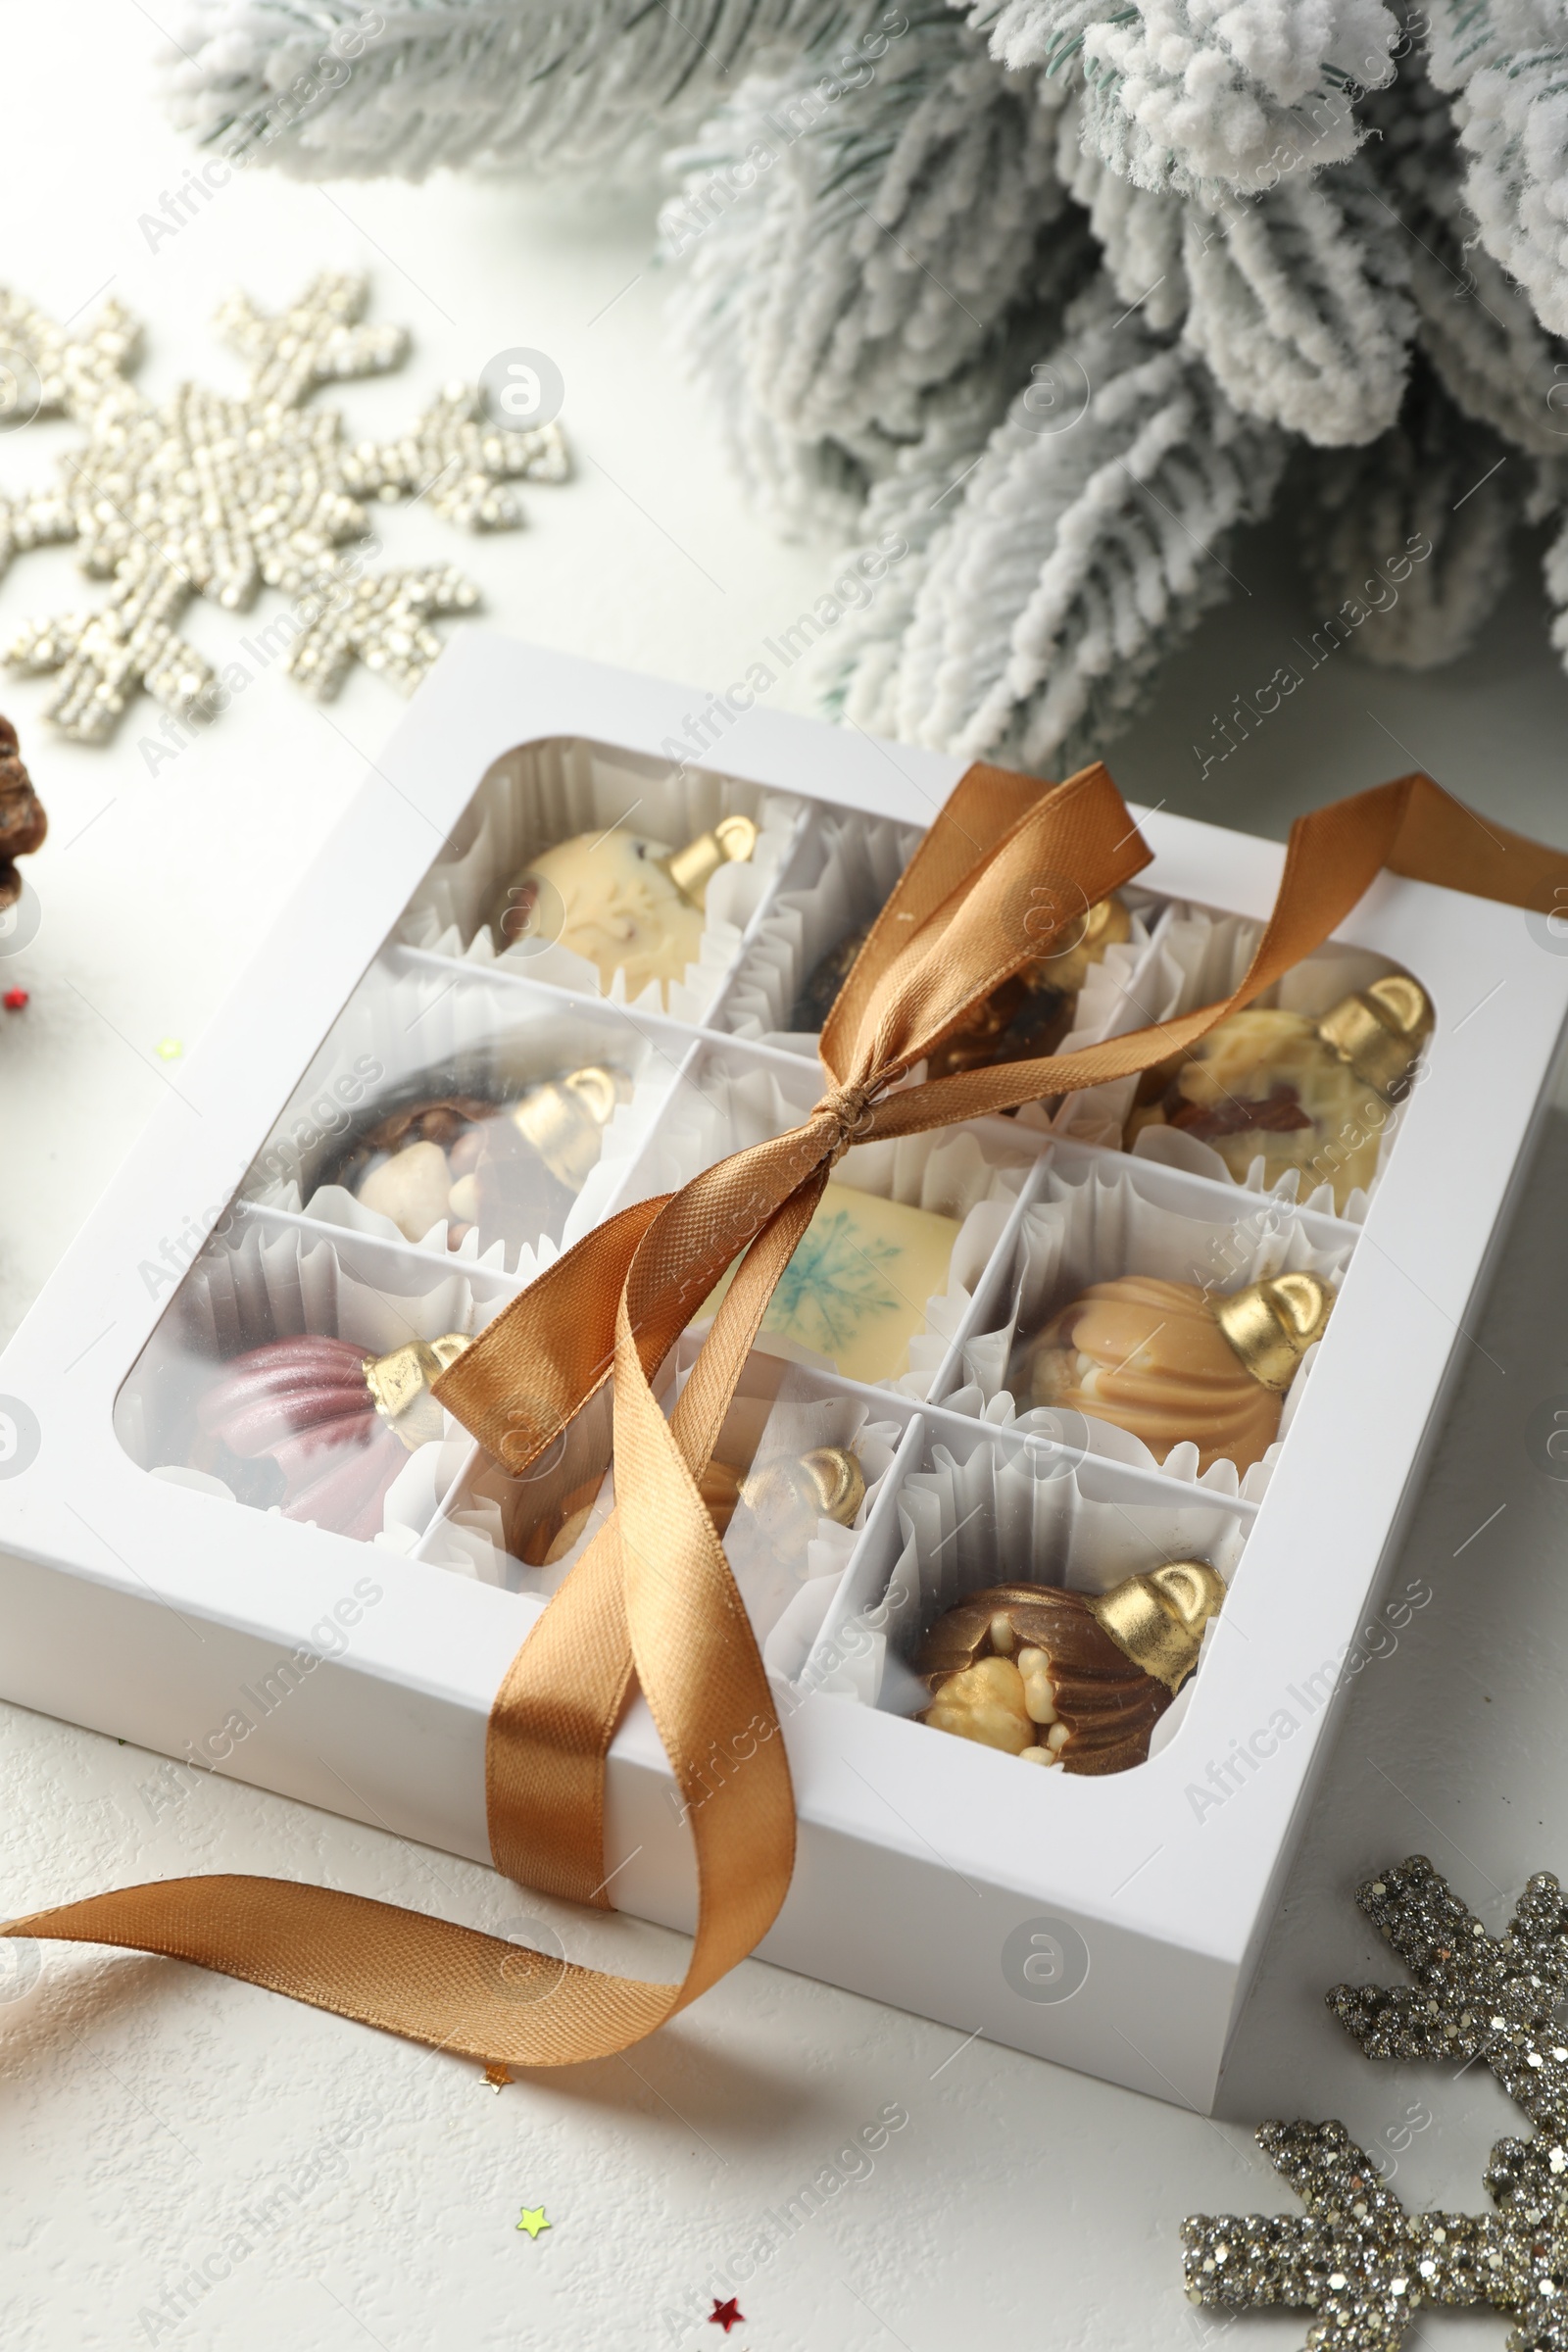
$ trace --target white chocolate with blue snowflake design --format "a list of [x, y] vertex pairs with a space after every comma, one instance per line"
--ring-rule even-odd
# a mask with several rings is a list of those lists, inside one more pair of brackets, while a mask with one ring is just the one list
[[[871, 1384], [895, 1378], [907, 1369], [908, 1341], [925, 1330], [928, 1301], [946, 1292], [959, 1224], [956, 1219], [830, 1183], [811, 1222], [779, 1283], [761, 1328], [830, 1360], [844, 1377]], [[728, 1275], [703, 1309], [711, 1313], [728, 1284]]]

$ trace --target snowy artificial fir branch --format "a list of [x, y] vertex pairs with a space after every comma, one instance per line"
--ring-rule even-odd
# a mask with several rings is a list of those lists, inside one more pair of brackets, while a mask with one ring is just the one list
[[1454, 98], [1453, 117], [1467, 166], [1464, 193], [1487, 251], [1526, 290], [1544, 325], [1554, 334], [1568, 333], [1568, 20], [1554, 0], [1435, 0], [1432, 36], [1432, 77]]
[[655, 156], [776, 43], [791, 55], [827, 43], [836, 58], [889, 12], [862, 0], [190, 0], [167, 70], [177, 122], [238, 161], [261, 155], [301, 178], [395, 174], [417, 180], [443, 165], [571, 169]]
[[1316, 461], [1302, 509], [1308, 577], [1321, 610], [1353, 629], [1357, 652], [1380, 666], [1423, 669], [1453, 659], [1471, 646], [1507, 583], [1509, 543], [1519, 514], [1525, 466], [1488, 427], [1458, 410], [1430, 368], [1417, 366], [1398, 428], [1367, 446]]
[[1049, 371], [1018, 395], [966, 484], [955, 516], [932, 541], [902, 655], [892, 707], [900, 735], [975, 757], [999, 757], [1058, 769], [1130, 708], [1160, 662], [1231, 585], [1222, 553], [1235, 526], [1265, 513], [1287, 450], [1282, 434], [1238, 416], [1198, 362], [1146, 330], [1103, 279], [1072, 306], [1067, 338], [1049, 358]]
[[891, 46], [878, 78], [862, 90], [824, 78], [810, 61], [787, 78], [749, 81], [683, 157], [684, 183], [662, 217], [666, 253], [689, 264], [674, 311], [691, 363], [724, 393], [717, 407], [739, 470], [761, 502], [795, 521], [857, 494], [923, 428], [925, 393], [968, 367], [1026, 293], [1036, 305], [1083, 276], [1089, 242], [1076, 220], [1060, 222], [1068, 198], [1054, 175], [1053, 128], [1025, 87], [994, 74], [983, 45], [945, 9], [928, 3], [910, 19], [927, 40]]
[[[674, 187], [662, 221], [679, 350], [710, 399], [724, 449], [751, 496], [786, 529], [905, 545], [873, 603], [835, 630], [822, 677], [827, 706], [852, 720], [940, 746], [1053, 766], [1110, 735], [1208, 606], [1233, 590], [1232, 535], [1280, 495], [1297, 510], [1314, 597], [1369, 614], [1342, 640], [1374, 661], [1420, 667], [1471, 646], [1502, 587], [1519, 519], [1556, 526], [1544, 579], [1554, 641], [1568, 665], [1568, 6], [1557, 0], [198, 0], [172, 79], [180, 116], [209, 144], [308, 176], [466, 166], [608, 172], [664, 155]], [[49, 534], [49, 513], [0, 496], [0, 555]], [[1413, 539], [1429, 547], [1387, 600], [1374, 585]]]
[[1286, 180], [1267, 196], [1228, 206], [1209, 220], [1189, 209], [1182, 255], [1192, 299], [1184, 339], [1207, 364], [1231, 402], [1249, 414], [1275, 421], [1320, 445], [1363, 443], [1395, 422], [1403, 391], [1414, 313], [1402, 290], [1409, 270], [1405, 242], [1360, 172], [1349, 166], [1309, 180]]

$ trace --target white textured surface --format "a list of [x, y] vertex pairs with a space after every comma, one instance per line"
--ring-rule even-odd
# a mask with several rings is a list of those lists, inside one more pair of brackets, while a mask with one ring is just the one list
[[[149, 2341], [231, 2351], [580, 2345], [730, 2344], [736, 2352], [1023, 2342], [1103, 2352], [1212, 2335], [1179, 2297], [1176, 2230], [1183, 2212], [1288, 2206], [1245, 2128], [1265, 2115], [1336, 2115], [1396, 2162], [1401, 2191], [1480, 2208], [1484, 2149], [1511, 2119], [1490, 2082], [1361, 2062], [1320, 2005], [1328, 1984], [1387, 1972], [1348, 1897], [1378, 1863], [1424, 1848], [1494, 1928], [1530, 1869], [1568, 1866], [1566, 1488], [1540, 1475], [1525, 1448], [1532, 1407], [1568, 1386], [1561, 1220], [1568, 1125], [1557, 1121], [1473, 1349], [1395, 1585], [1424, 1576], [1435, 1597], [1350, 1690], [1343, 1731], [1235, 2056], [1225, 2123], [1209, 2124], [753, 1964], [632, 2059], [491, 2093], [472, 2069], [166, 1963], [54, 1952], [27, 1996], [0, 2006], [0, 2323], [8, 2352], [118, 2352]], [[385, 514], [392, 560], [456, 555], [485, 586], [489, 620], [539, 640], [721, 685], [832, 576], [830, 550], [781, 548], [738, 512], [700, 418], [663, 365], [646, 207], [451, 183], [315, 191], [249, 175], [152, 254], [137, 221], [187, 168], [149, 95], [154, 25], [131, 0], [3, 13], [9, 194], [2, 275], [61, 316], [113, 282], [150, 326], [144, 381], [234, 380], [205, 322], [233, 284], [275, 306], [325, 261], [372, 269], [375, 318], [408, 319], [416, 345], [402, 375], [342, 394], [355, 431], [392, 430], [441, 382], [518, 343], [549, 349], [564, 368], [577, 482], [526, 493], [528, 531], [469, 544], [424, 514]], [[195, 1037], [396, 716], [386, 688], [362, 675], [324, 715], [270, 669], [206, 738], [149, 778], [144, 705], [106, 753], [60, 744], [41, 728], [42, 686], [4, 683], [56, 828], [36, 870], [45, 923], [15, 972], [34, 1002], [0, 1024], [0, 1335], [11, 1330], [167, 1080], [156, 1041]], [[1267, 545], [1245, 550], [1249, 594], [1214, 621], [1112, 763], [1129, 792], [1225, 821], [1278, 832], [1295, 808], [1421, 761], [1504, 820], [1568, 840], [1562, 757], [1568, 702], [1532, 597], [1521, 591], [1471, 662], [1436, 681], [1391, 679], [1335, 657], [1243, 751], [1197, 782], [1213, 711], [1263, 682], [1317, 617], [1292, 605]], [[311, 1877], [506, 1928], [547, 1908], [482, 1872], [16, 1710], [0, 1710], [0, 1912], [182, 1869], [244, 1868]], [[890, 2102], [910, 2119], [739, 2292], [746, 2325], [724, 2338], [700, 2323], [708, 2279]], [[25, 559], [0, 588], [0, 632], [84, 595], [66, 550]], [[37, 478], [67, 427], [0, 440], [0, 486]], [[1427, 2318], [1416, 2343], [1500, 2343], [1497, 2321]], [[1236, 2347], [1299, 2341], [1303, 2321], [1234, 2322]], [[672, 1939], [612, 1921], [599, 1934], [660, 1964]], [[203, 610], [190, 634], [220, 656], [248, 625]], [[524, 2201], [552, 2217], [537, 2244], [514, 2229]], [[209, 2256], [224, 2278], [161, 2304]]]

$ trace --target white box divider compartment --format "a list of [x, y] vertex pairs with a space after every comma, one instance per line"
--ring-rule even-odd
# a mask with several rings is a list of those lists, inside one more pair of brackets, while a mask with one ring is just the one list
[[[456, 640], [0, 1363], [0, 1693], [472, 1858], [485, 1859], [484, 1740], [493, 1694], [606, 1488], [609, 1399], [595, 1398], [529, 1481], [508, 1481], [450, 1421], [430, 1428], [343, 1534], [313, 1513], [284, 1517], [261, 1476], [239, 1501], [200, 1441], [201, 1400], [234, 1355], [280, 1335], [323, 1348], [341, 1385], [366, 1353], [482, 1325], [594, 1221], [807, 1114], [824, 1083], [808, 1038], [787, 1030], [800, 978], [841, 923], [861, 921], [960, 772], [960, 763], [757, 709], [733, 725], [705, 774], [662, 758], [690, 691], [466, 631]], [[740, 1487], [726, 1537], [776, 1691], [801, 1821], [797, 1874], [763, 1957], [1168, 2099], [1206, 2110], [1324, 1752], [1341, 1669], [1377, 1600], [1553, 1073], [1568, 1006], [1568, 971], [1516, 909], [1385, 876], [1281, 997], [1309, 1008], [1390, 965], [1414, 974], [1436, 1004], [1436, 1031], [1371, 1188], [1341, 1216], [1239, 1184], [1179, 1146], [1117, 1150], [1118, 1123], [1094, 1097], [849, 1153], [834, 1173], [852, 1206], [953, 1220], [940, 1282], [915, 1282], [905, 1355], [867, 1380], [797, 1331], [766, 1335], [747, 1365], [720, 1451], [739, 1479], [808, 1444], [861, 1446], [867, 1489], [852, 1512], [768, 1537]], [[1205, 1556], [1229, 1587], [1198, 1666], [1140, 1766], [1101, 1780], [1043, 1769], [923, 1726], [909, 1658], [932, 1610], [1004, 1576], [1058, 1579], [1086, 1591], [1173, 1556]], [[1245, 1479], [1152, 1458], [1102, 1425], [1025, 1410], [1006, 1386], [1013, 1332], [1110, 1265], [1228, 1288], [1280, 1265], [1310, 1265], [1340, 1284], [1337, 1307], [1268, 1460]], [[430, 1081], [483, 1098], [592, 1062], [625, 1077], [586, 1169], [532, 1232], [473, 1230], [450, 1250], [455, 1208], [413, 1235], [324, 1179], [367, 1125]], [[766, 854], [717, 875], [700, 955], [661, 1006], [553, 955], [496, 956], [484, 920], [521, 859], [590, 822], [675, 839], [733, 811], [757, 817]], [[1110, 1034], [1218, 992], [1274, 901], [1281, 847], [1155, 812], [1145, 824], [1154, 860], [1126, 893], [1135, 927], [1079, 998], [1079, 1035]], [[640, 1698], [610, 1752], [608, 1862], [622, 1908], [689, 1928], [696, 1882], [668, 1769]], [[666, 1407], [689, 1370], [701, 1329], [681, 1340], [660, 1378]]]

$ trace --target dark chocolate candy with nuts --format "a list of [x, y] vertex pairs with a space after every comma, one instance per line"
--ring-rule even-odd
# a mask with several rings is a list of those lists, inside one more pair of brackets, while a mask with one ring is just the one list
[[631, 1088], [622, 1071], [591, 1065], [521, 1087], [507, 1098], [486, 1099], [455, 1092], [410, 1102], [378, 1118], [318, 1181], [345, 1186], [368, 1207], [390, 1218], [408, 1240], [416, 1243], [445, 1218], [449, 1249], [456, 1249], [476, 1225], [484, 1238], [531, 1241], [560, 1224], [599, 1157], [605, 1127]]
[[[1080, 992], [1091, 967], [1102, 960], [1107, 949], [1130, 936], [1131, 917], [1119, 899], [1110, 897], [1089, 907], [1062, 948], [1022, 967], [966, 1015], [962, 1025], [937, 1046], [927, 1063], [930, 1078], [1004, 1061], [1043, 1057], [1055, 1053], [1073, 1025]], [[868, 924], [852, 933], [820, 958], [802, 987], [789, 1018], [792, 1032], [820, 1032], [871, 928]]]
[[1342, 1213], [1352, 1190], [1372, 1185], [1389, 1109], [1408, 1093], [1416, 1063], [1433, 1031], [1433, 1009], [1424, 990], [1406, 974], [1393, 973], [1343, 999], [1319, 1017], [1254, 1005], [1228, 1016], [1176, 1061], [1155, 1066], [1141, 1080], [1123, 1139], [1130, 1150], [1147, 1127], [1166, 1125], [1209, 1146], [1239, 1184], [1261, 1157], [1264, 1186], [1272, 1189], [1293, 1169], [1308, 1190], [1327, 1180]]
[[22, 877], [15, 864], [16, 858], [37, 851], [47, 835], [47, 818], [20, 755], [17, 733], [10, 721], [0, 716], [0, 914], [16, 903], [22, 892]]
[[1080, 1775], [1106, 1775], [1146, 1761], [1153, 1728], [1198, 1659], [1203, 1629], [1223, 1603], [1225, 1585], [1215, 1570], [1201, 1561], [1182, 1561], [1128, 1578], [1102, 1595], [1026, 1583], [990, 1588], [946, 1612], [927, 1634], [914, 1667], [933, 1692], [933, 1704], [919, 1719], [930, 1726], [1037, 1764]]

